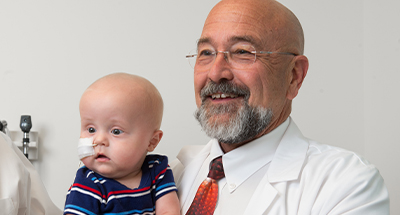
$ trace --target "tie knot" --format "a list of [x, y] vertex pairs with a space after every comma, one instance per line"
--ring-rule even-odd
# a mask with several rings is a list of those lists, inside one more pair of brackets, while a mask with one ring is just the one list
[[211, 161], [210, 170], [207, 177], [217, 180], [218, 180], [225, 177], [222, 162], [222, 156], [220, 156]]

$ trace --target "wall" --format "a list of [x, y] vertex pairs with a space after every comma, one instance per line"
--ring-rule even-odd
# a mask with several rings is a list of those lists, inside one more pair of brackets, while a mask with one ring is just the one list
[[[209, 140], [202, 132], [193, 116], [195, 108], [193, 88], [193, 72], [184, 57], [195, 45], [208, 12], [217, 1], [135, 1], [119, 0], [53, 1], [49, 0], [27, 1], [0, 1], [0, 89], [2, 93], [0, 109], [0, 119], [7, 120], [10, 130], [19, 130], [20, 114], [32, 114], [33, 130], [39, 132], [40, 143], [39, 160], [33, 162], [40, 174], [51, 197], [59, 207], [63, 207], [65, 194], [73, 179], [78, 165], [76, 149], [79, 132], [79, 122], [78, 103], [83, 90], [96, 79], [112, 72], [123, 71], [138, 74], [151, 80], [161, 92], [165, 102], [165, 114], [162, 128], [165, 134], [156, 152], [167, 154], [172, 160], [184, 144], [204, 144]], [[379, 168], [391, 195], [391, 214], [400, 214], [400, 206], [393, 203], [400, 202], [398, 182], [400, 178], [398, 168], [393, 165], [400, 162], [398, 154], [400, 138], [396, 133], [397, 123], [400, 119], [398, 94], [400, 88], [396, 81], [400, 79], [400, 68], [398, 61], [400, 54], [400, 16], [396, 9], [400, 6], [399, 1], [311, 1], [282, 0], [298, 17], [303, 24], [306, 40], [305, 52], [310, 61], [310, 69], [299, 95], [295, 100], [292, 116], [305, 135], [321, 142], [349, 149], [363, 155]]]
[[397, 80], [400, 80], [400, 64], [398, 63], [400, 58], [400, 15], [397, 9], [400, 5], [400, 2], [391, 1], [389, 2], [383, 2], [367, 1], [364, 6], [364, 42], [366, 45], [364, 51], [364, 101], [364, 113], [365, 123], [364, 128], [365, 150], [365, 156], [379, 168], [388, 188], [391, 199], [391, 214], [400, 214], [400, 187], [398, 183], [400, 180], [400, 173], [398, 165], [400, 159], [399, 155], [400, 149], [400, 137], [398, 134], [400, 115], [400, 99], [399, 101], [400, 86]]

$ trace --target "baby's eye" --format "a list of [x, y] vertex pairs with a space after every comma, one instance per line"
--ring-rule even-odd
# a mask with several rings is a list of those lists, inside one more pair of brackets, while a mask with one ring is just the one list
[[96, 131], [97, 130], [92, 127], [90, 127], [87, 129], [89, 133], [95, 133]]
[[119, 135], [119, 134], [123, 133], [123, 131], [119, 129], [114, 129], [110, 132], [115, 135]]

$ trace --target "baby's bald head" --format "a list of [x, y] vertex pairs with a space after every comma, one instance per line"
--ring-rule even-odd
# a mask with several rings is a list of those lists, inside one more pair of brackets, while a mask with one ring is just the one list
[[104, 98], [106, 103], [107, 98], [120, 98], [118, 103], [112, 105], [125, 105], [126, 111], [139, 111], [141, 115], [146, 116], [148, 122], [152, 122], [156, 129], [160, 129], [163, 112], [163, 101], [159, 92], [153, 84], [145, 78], [135, 75], [124, 73], [115, 73], [103, 77], [94, 82], [93, 84], [88, 87], [82, 96], [80, 103], [80, 109], [82, 104], [91, 99], [100, 99]]

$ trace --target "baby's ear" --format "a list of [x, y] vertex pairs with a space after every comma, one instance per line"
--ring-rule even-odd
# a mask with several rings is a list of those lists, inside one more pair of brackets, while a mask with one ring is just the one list
[[154, 150], [157, 146], [161, 139], [163, 135], [163, 132], [160, 130], [156, 130], [153, 134], [152, 139], [151, 137], [147, 150], [149, 152], [155, 151]]

